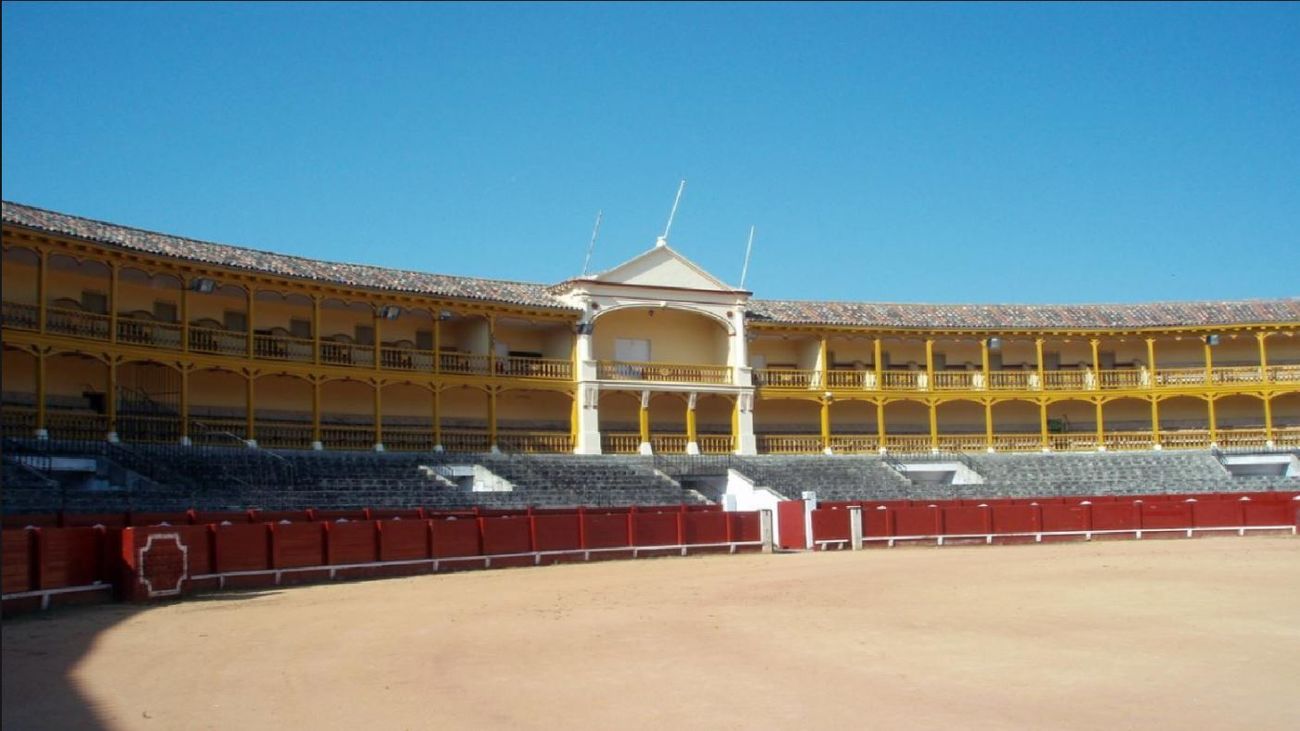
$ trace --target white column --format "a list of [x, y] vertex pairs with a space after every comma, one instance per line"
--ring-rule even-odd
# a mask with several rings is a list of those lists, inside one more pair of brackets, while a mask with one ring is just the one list
[[599, 386], [593, 383], [580, 383], [577, 387], [577, 407], [578, 422], [576, 432], [575, 454], [596, 455], [601, 453], [601, 435], [599, 429], [598, 407], [599, 393]]
[[739, 393], [737, 397], [736, 427], [735, 431], [736, 443], [736, 455], [757, 455], [756, 442], [754, 430], [753, 408], [755, 400], [753, 390]]

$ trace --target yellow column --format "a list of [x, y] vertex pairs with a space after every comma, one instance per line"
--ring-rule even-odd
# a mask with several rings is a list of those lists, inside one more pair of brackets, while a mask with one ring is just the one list
[[1154, 388], [1157, 379], [1156, 374], [1155, 338], [1146, 338], [1148, 358], [1148, 369], [1150, 373], [1150, 388]]
[[1256, 334], [1258, 342], [1261, 373], [1261, 381], [1268, 382], [1271, 380], [1268, 374], [1268, 363], [1266, 345], [1266, 339], [1269, 333], [1260, 332]]
[[189, 352], [190, 346], [189, 323], [190, 319], [189, 314], [189, 293], [192, 281], [187, 278], [183, 278], [180, 296], [180, 313], [182, 342], [181, 346], [182, 352]]
[[697, 413], [696, 408], [692, 405], [688, 404], [686, 415], [686, 421], [687, 439], [688, 443], [698, 443], [697, 422]]
[[642, 445], [650, 443], [650, 424], [648, 400], [643, 395], [639, 412], [639, 433]]
[[1272, 446], [1274, 437], [1273, 432], [1273, 425], [1271, 409], [1271, 397], [1266, 397], [1263, 399], [1264, 405], [1264, 410], [1266, 438], [1266, 442]]
[[190, 370], [187, 366], [180, 369], [179, 398], [179, 416], [180, 420], [179, 431], [181, 444], [186, 445], [190, 444], [189, 427], [189, 377]]
[[1212, 397], [1207, 397], [1208, 411], [1208, 418], [1210, 442], [1217, 445], [1217, 427], [1216, 420], [1215, 399]]
[[107, 378], [105, 400], [107, 439], [111, 441], [116, 441], [118, 388], [117, 387], [117, 364], [115, 360], [110, 360], [107, 365]]
[[1101, 389], [1101, 380], [1099, 346], [1100, 340], [1093, 337], [1090, 342], [1092, 357], [1094, 380], [1094, 388]]
[[1213, 364], [1212, 347], [1207, 340], [1204, 344], [1205, 376], [1205, 384], [1208, 386], [1214, 384], [1213, 373]]
[[828, 389], [830, 384], [828, 374], [830, 367], [828, 360], [828, 339], [824, 336], [820, 338], [819, 349], [819, 353], [817, 366], [818, 370], [815, 376], [815, 383], [820, 387], [824, 389]]
[[570, 435], [571, 443], [576, 447], [578, 439], [579, 419], [580, 419], [578, 399], [576, 396], [572, 399], [571, 414]]
[[1105, 446], [1104, 435], [1103, 404], [1100, 400], [1095, 405], [1096, 434], [1097, 446], [1099, 450], [1104, 450]]
[[323, 449], [323, 444], [321, 426], [321, 394], [320, 396], [321, 382], [317, 379], [312, 379], [312, 449]]
[[255, 315], [255, 290], [253, 282], [249, 282], [247, 292], [247, 313], [246, 317], [247, 323], [246, 330], [247, 344], [247, 355], [250, 359], [254, 357], [255, 351], [254, 335], [255, 329], [254, 319]]
[[382, 384], [376, 382], [374, 386], [374, 444], [377, 451], [381, 450], [383, 443], [382, 420]]
[[1153, 439], [1153, 445], [1160, 446], [1159, 413], [1158, 400], [1153, 398], [1151, 401], [1151, 416]]
[[[987, 400], [984, 404], [985, 418], [986, 444], [986, 449], [991, 452], [994, 451], [994, 433], [992, 413], [992, 402]], [[985, 370], [987, 374], [987, 351], [985, 351], [986, 365]]]
[[[321, 303], [321, 299], [319, 295], [312, 295], [312, 320], [311, 325], [312, 329], [313, 349], [313, 362], [319, 366], [321, 359], [321, 324], [320, 319]], [[317, 437], [315, 441], [320, 441]]]
[[488, 426], [489, 448], [496, 449], [498, 436], [497, 425], [497, 392], [491, 389], [488, 393]]
[[118, 339], [117, 317], [118, 305], [118, 295], [119, 267], [116, 262], [109, 263], [110, 275], [110, 289], [108, 306], [109, 310], [109, 338], [110, 342], [116, 343]]
[[[440, 309], [434, 313], [433, 328], [433, 371], [435, 375], [440, 374], [441, 362], [441, 316], [442, 310]], [[575, 374], [578, 372], [575, 367]]]
[[926, 371], [927, 389], [934, 390], [934, 374], [933, 351], [933, 346], [934, 342], [932, 338], [926, 338], [925, 343]]
[[381, 331], [383, 318], [379, 313], [379, 309], [373, 310], [373, 330], [374, 334], [373, 353], [373, 367], [376, 371], [380, 370], [382, 357], [382, 340]]
[[245, 439], [251, 444], [255, 443], [256, 436], [255, 429], [255, 395], [254, 378], [253, 374], [249, 373], [246, 376], [246, 434]]
[[831, 449], [831, 432], [830, 409], [830, 401], [822, 398], [820, 406], [820, 428], [823, 453], [829, 453]]
[[47, 299], [48, 251], [41, 249], [39, 253], [37, 279], [38, 319], [38, 329], [42, 334], [46, 332]]
[[[980, 340], [981, 348], [981, 358], [983, 383], [983, 387], [986, 391], [991, 388], [990, 379], [990, 355], [987, 338]], [[991, 437], [990, 439], [990, 448], [991, 446]]]
[[877, 427], [878, 449], [884, 449], [886, 442], [886, 432], [884, 406], [884, 401], [877, 401], [876, 406], [877, 414]]
[[495, 315], [489, 315], [488, 319], [489, 333], [489, 357], [488, 361], [489, 365], [488, 373], [493, 376], [497, 373], [496, 366], [496, 354]]
[[1036, 353], [1038, 385], [1038, 389], [1042, 390], [1046, 389], [1043, 353], [1043, 348], [1044, 340], [1040, 338], [1035, 339]]
[[36, 354], [36, 436], [45, 437], [45, 353], [39, 350]]
[[440, 391], [436, 385], [432, 389], [431, 409], [433, 441], [436, 450], [442, 446], [440, 418]]
[[[876, 390], [883, 389], [882, 372], [883, 374], [883, 350], [881, 338], [878, 337], [873, 340], [873, 365], [875, 376]], [[883, 431], [882, 436], [881, 446], [883, 446]], [[883, 408], [883, 404], [877, 404]]]
[[[938, 449], [938, 436], [937, 413], [937, 405], [933, 402], [928, 403], [928, 409], [931, 449], [937, 451]], [[927, 356], [929, 350], [927, 346]]]
[[[1048, 427], [1047, 408], [1046, 400], [1039, 403], [1040, 409], [1040, 437], [1041, 447], [1045, 450], [1050, 449], [1050, 444]], [[1040, 362], [1040, 371], [1041, 369], [1041, 360]]]

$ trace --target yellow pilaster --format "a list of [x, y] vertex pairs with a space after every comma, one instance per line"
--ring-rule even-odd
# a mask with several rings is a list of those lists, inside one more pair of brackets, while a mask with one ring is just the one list
[[1043, 350], [1044, 340], [1041, 338], [1036, 338], [1035, 342], [1036, 352], [1036, 362], [1038, 382], [1038, 389], [1046, 389]]
[[697, 411], [695, 407], [688, 404], [686, 415], [687, 442], [691, 443], [698, 443], [697, 420]]
[[[321, 354], [321, 297], [318, 295], [312, 295], [312, 318], [311, 325], [312, 329], [313, 351], [313, 362], [318, 365], [320, 364]], [[314, 437], [315, 441], [319, 441], [319, 437]]]
[[1096, 437], [1097, 445], [1099, 449], [1105, 447], [1104, 434], [1103, 405], [1101, 401], [1097, 401], [1095, 405]]
[[181, 367], [179, 375], [179, 417], [180, 421], [179, 430], [181, 440], [184, 444], [189, 438], [189, 377], [190, 369], [187, 367]]
[[[994, 433], [992, 411], [992, 402], [987, 400], [984, 404], [984, 410], [986, 441], [986, 449], [990, 451], [994, 450]], [[987, 349], [985, 352], [985, 371], [987, 374]]]
[[[988, 339], [985, 338], [980, 341], [981, 349], [981, 362], [983, 382], [983, 388], [988, 390], [991, 386], [990, 381], [990, 353], [988, 343]], [[986, 409], [991, 410], [991, 405], [986, 403]], [[990, 436], [990, 446], [992, 441]]]
[[[254, 322], [255, 312], [255, 287], [250, 283], [247, 289], [247, 313], [246, 317], [247, 323], [246, 329], [247, 335], [247, 356], [253, 359], [255, 352], [255, 326]], [[253, 439], [250, 435], [249, 439]]]
[[1150, 374], [1150, 383], [1149, 387], [1154, 387], [1156, 380], [1156, 361], [1155, 338], [1146, 338], [1148, 367]]
[[[937, 405], [931, 401], [928, 405], [929, 429], [931, 446], [932, 450], [937, 450], [939, 445], [938, 440], [937, 409]], [[927, 346], [927, 356], [929, 352], [929, 348]]]
[[1207, 340], [1204, 344], [1205, 378], [1205, 384], [1208, 386], [1214, 384], [1213, 375], [1213, 362], [1212, 347]]
[[39, 333], [46, 333], [46, 316], [48, 293], [48, 252], [44, 249], [39, 250], [37, 278], [38, 322]]
[[374, 337], [373, 348], [373, 367], [375, 371], [379, 371], [381, 366], [382, 354], [382, 323], [384, 319], [379, 313], [378, 309], [374, 309], [373, 326]]
[[187, 279], [182, 279], [182, 283], [179, 306], [180, 312], [182, 342], [181, 346], [182, 352], [189, 352], [190, 346], [190, 336], [189, 331], [190, 327], [189, 306], [189, 294], [191, 287], [191, 280]]
[[106, 419], [107, 423], [106, 428], [108, 435], [114, 436], [117, 430], [117, 403], [118, 399], [117, 376], [117, 361], [111, 358], [107, 364], [107, 375], [105, 401]]
[[830, 369], [830, 364], [828, 361], [828, 340], [824, 335], [819, 342], [819, 353], [817, 366], [818, 370], [816, 376], [817, 382], [821, 388], [829, 388], [829, 382], [828, 373]]
[[570, 420], [570, 437], [572, 442], [576, 447], [578, 438], [579, 422], [580, 417], [578, 400], [575, 396], [572, 400]]
[[[934, 371], [933, 350], [934, 340], [928, 337], [925, 342], [927, 389], [934, 390]], [[932, 416], [934, 406], [931, 404]], [[934, 445], [932, 446], [937, 446], [937, 439]]]
[[[441, 317], [442, 309], [434, 313], [433, 328], [433, 371], [436, 376], [440, 373], [441, 363]], [[435, 390], [435, 397], [437, 392]]]
[[435, 447], [441, 446], [442, 442], [441, 435], [440, 412], [440, 391], [435, 385], [432, 389], [431, 410], [433, 441]]
[[36, 418], [35, 430], [42, 434], [46, 428], [46, 360], [44, 352], [37, 352], [35, 360]]
[[[874, 338], [873, 343], [873, 365], [875, 376], [876, 389], [883, 389], [883, 350], [881, 338]], [[883, 447], [883, 430], [881, 436], [881, 444]], [[877, 405], [883, 408], [883, 404]]]
[[830, 401], [826, 399], [822, 399], [820, 403], [820, 427], [822, 446], [824, 452], [829, 451], [831, 447]]
[[[886, 444], [886, 432], [884, 402], [879, 400], [876, 404], [877, 428], [878, 448], [883, 449]], [[879, 344], [879, 340], [876, 340], [877, 344]]]
[[[253, 373], [246, 373], [246, 432], [245, 439], [251, 441], [256, 439], [255, 426], [255, 379]], [[251, 325], [250, 327], [250, 343], [251, 341]]]
[[1263, 399], [1264, 405], [1264, 416], [1266, 436], [1266, 441], [1271, 445], [1274, 437], [1273, 432], [1273, 424], [1271, 408], [1271, 397], [1266, 397]]
[[1215, 400], [1212, 396], [1207, 398], [1208, 412], [1208, 422], [1209, 434], [1211, 443], [1217, 443], [1217, 430], [1216, 417]]
[[650, 429], [649, 406], [648, 401], [643, 398], [639, 411], [639, 432], [641, 443], [645, 444], [650, 442]]
[[376, 383], [374, 387], [374, 431], [375, 429], [374, 442], [377, 446], [383, 444], [382, 419], [382, 384]]
[[[1039, 403], [1040, 411], [1040, 441], [1043, 449], [1047, 449], [1050, 447], [1049, 432], [1048, 428], [1047, 403], [1043, 401]], [[1041, 369], [1041, 359], [1040, 361], [1040, 371]]]
[[1267, 355], [1266, 340], [1269, 334], [1264, 332], [1260, 332], [1256, 334], [1258, 342], [1259, 356], [1261, 372], [1261, 379], [1265, 382], [1271, 381], [1268, 372], [1268, 360]]
[[1160, 445], [1159, 415], [1159, 401], [1153, 398], [1151, 401], [1151, 425], [1153, 437], [1153, 445]]
[[498, 440], [497, 411], [497, 391], [494, 389], [488, 392], [488, 425], [489, 447], [496, 448]]
[[[1093, 337], [1090, 341], [1094, 378], [1094, 382], [1093, 387], [1097, 389], [1101, 388], [1100, 355], [1099, 350], [1100, 340]], [[1100, 404], [1097, 405], [1100, 409]]]
[[489, 339], [489, 360], [488, 358], [489, 366], [488, 372], [490, 376], [497, 374], [496, 361], [496, 338], [495, 329], [496, 319], [495, 315], [488, 315]]
[[319, 380], [313, 378], [312, 383], [312, 437], [313, 445], [323, 443], [321, 429], [321, 384]]
[[119, 304], [118, 299], [119, 277], [120, 269], [116, 262], [110, 262], [109, 266], [110, 274], [110, 288], [108, 305], [109, 311], [109, 318], [110, 342], [115, 343], [118, 341], [118, 329], [117, 324]]

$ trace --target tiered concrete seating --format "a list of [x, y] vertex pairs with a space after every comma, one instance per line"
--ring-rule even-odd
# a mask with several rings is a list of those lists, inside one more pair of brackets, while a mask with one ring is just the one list
[[798, 498], [802, 491], [815, 491], [819, 499], [833, 500], [852, 499], [905, 499], [913, 496], [912, 484], [907, 479], [875, 456], [765, 455], [733, 458], [732, 466], [759, 485], [770, 487], [789, 498]]

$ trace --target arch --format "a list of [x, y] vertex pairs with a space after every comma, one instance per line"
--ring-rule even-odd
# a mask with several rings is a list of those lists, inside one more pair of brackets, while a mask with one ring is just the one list
[[924, 402], [904, 399], [900, 399], [884, 404], [884, 422], [887, 435], [904, 435], [929, 434], [929, 408]]
[[255, 378], [255, 436], [259, 446], [274, 448], [295, 449], [309, 448], [313, 439], [312, 428], [312, 383], [307, 379], [292, 373], [264, 373]]
[[44, 358], [46, 423], [51, 438], [94, 440], [103, 439], [109, 431], [108, 414], [109, 404], [108, 397], [108, 365], [99, 357], [78, 350], [49, 354]]
[[36, 355], [24, 349], [13, 347], [6, 342], [0, 362], [0, 407], [3, 411], [3, 436], [31, 437], [36, 427]]
[[1096, 434], [1096, 407], [1095, 403], [1081, 399], [1066, 399], [1048, 403], [1047, 407], [1048, 429], [1049, 433], [1070, 434]]
[[1217, 428], [1222, 429], [1249, 428], [1263, 428], [1265, 424], [1264, 411], [1264, 399], [1256, 394], [1233, 394], [1215, 398], [1215, 419]]
[[176, 443], [180, 436], [181, 373], [174, 365], [148, 359], [136, 359], [119, 363], [117, 369], [118, 398], [116, 431], [122, 440], [130, 442]]
[[321, 440], [325, 447], [330, 449], [361, 450], [372, 449], [377, 442], [374, 418], [375, 408], [375, 388], [372, 384], [352, 378], [336, 378], [320, 383], [320, 406]]
[[[722, 324], [724, 319], [688, 308], [668, 307], [661, 308], [639, 305], [618, 307], [601, 311], [593, 329], [592, 346], [594, 358], [600, 361], [647, 361], [661, 363], [712, 365], [725, 365], [729, 363], [730, 326]], [[628, 356], [619, 352], [620, 341], [640, 341], [648, 350], [648, 355]]]
[[598, 410], [598, 424], [601, 434], [628, 433], [639, 433], [639, 423], [640, 395], [635, 392], [602, 390], [599, 395]]
[[[1293, 429], [1300, 429], [1300, 392], [1292, 392], [1274, 395], [1270, 402], [1270, 406], [1273, 426], [1275, 430], [1280, 428]], [[1300, 447], [1300, 434], [1297, 434], [1295, 439], [1288, 443]]]
[[573, 448], [571, 433], [573, 406], [573, 398], [570, 392], [544, 389], [513, 389], [497, 394], [498, 445], [502, 451], [515, 452], [543, 452], [562, 453], [571, 452]]
[[811, 399], [760, 398], [755, 401], [753, 416], [755, 433], [764, 435], [779, 434], [797, 434], [820, 435], [820, 401]]
[[961, 399], [941, 402], [936, 405], [936, 418], [939, 435], [985, 434], [985, 412], [983, 404], [973, 400]]
[[834, 453], [858, 453], [873, 452], [879, 450], [878, 410], [875, 402], [857, 399], [837, 399], [829, 406], [832, 439], [831, 446]]
[[381, 442], [389, 451], [431, 451], [434, 447], [434, 392], [426, 386], [408, 381], [386, 383], [381, 388]]
[[1008, 399], [994, 402], [991, 408], [995, 434], [1023, 434], [1032, 433], [1037, 435], [1041, 433], [1041, 418], [1039, 403], [1023, 399]]
[[489, 394], [486, 389], [470, 385], [446, 387], [439, 392], [439, 411], [443, 446], [449, 451], [482, 452], [491, 447], [489, 429]]
[[246, 390], [247, 380], [245, 376], [230, 369], [216, 368], [197, 369], [188, 376], [189, 396], [190, 436], [197, 443], [209, 443], [229, 445], [236, 439], [247, 439]]
[[1189, 396], [1175, 396], [1170, 398], [1160, 399], [1158, 407], [1158, 416], [1159, 426], [1162, 432], [1166, 430], [1203, 430], [1208, 429], [1208, 407], [1207, 402], [1204, 398]]
[[591, 321], [594, 326], [601, 318], [607, 315], [628, 310], [677, 311], [706, 317], [714, 321], [722, 327], [728, 335], [733, 335], [735, 331], [734, 326], [729, 319], [710, 310], [686, 304], [677, 303], [663, 306], [640, 303], [632, 303], [605, 307], [595, 310], [591, 316]]
[[1151, 409], [1149, 400], [1133, 397], [1122, 397], [1106, 400], [1103, 404], [1103, 413], [1104, 427], [1107, 432], [1114, 431], [1151, 431]]
[[[13, 303], [25, 305], [38, 305], [38, 281], [39, 253], [32, 249], [19, 246], [6, 246], [3, 250], [2, 283], [5, 304]], [[6, 320], [10, 317], [6, 313]]]
[[55, 253], [48, 256], [47, 301], [53, 307], [96, 314], [108, 314], [108, 300], [111, 281], [110, 267], [105, 262], [92, 259], [83, 259], [62, 253]]

